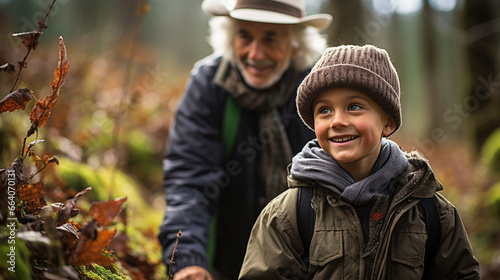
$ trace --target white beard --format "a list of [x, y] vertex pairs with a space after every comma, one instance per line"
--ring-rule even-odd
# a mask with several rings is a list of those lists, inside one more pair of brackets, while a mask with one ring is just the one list
[[269, 79], [265, 84], [257, 85], [251, 82], [251, 80], [250, 76], [247, 71], [246, 72], [245, 66], [241, 60], [237, 58], [235, 60], [238, 68], [244, 79], [247, 84], [256, 89], [265, 89], [270, 87], [276, 83], [280, 80], [283, 74], [289, 67], [291, 63], [291, 58], [287, 59], [287, 61], [281, 68], [277, 69], [274, 70]]

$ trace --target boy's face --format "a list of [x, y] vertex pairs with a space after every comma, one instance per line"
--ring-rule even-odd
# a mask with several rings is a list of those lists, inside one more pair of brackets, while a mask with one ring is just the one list
[[236, 20], [236, 35], [234, 41], [234, 48], [236, 56], [237, 64], [246, 82], [251, 86], [258, 89], [268, 88], [278, 81], [289, 66], [292, 58], [296, 55], [296, 49], [292, 47], [289, 29], [288, 25], [251, 22]]
[[379, 154], [382, 137], [388, 135], [393, 132], [396, 126], [394, 122], [382, 108], [370, 98], [362, 92], [356, 90], [345, 88], [329, 89], [319, 94], [313, 105], [315, 134], [321, 147], [330, 155], [338, 161], [340, 165], [348, 171], [357, 181], [361, 179], [359, 175], [366, 177], [369, 173]]

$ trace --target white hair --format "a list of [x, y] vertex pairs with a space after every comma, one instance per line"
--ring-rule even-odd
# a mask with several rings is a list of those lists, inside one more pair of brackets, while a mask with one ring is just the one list
[[[290, 25], [290, 34], [292, 46], [298, 49], [298, 53], [292, 62], [298, 71], [303, 71], [313, 66], [313, 65], [322, 54], [327, 47], [326, 38], [315, 28], [309, 26], [299, 25]], [[235, 59], [233, 47], [233, 42], [236, 35], [236, 27], [235, 20], [229, 17], [221, 16], [210, 18], [209, 24], [210, 28], [210, 33], [208, 40], [215, 54], [220, 55], [232, 62], [235, 63]]]

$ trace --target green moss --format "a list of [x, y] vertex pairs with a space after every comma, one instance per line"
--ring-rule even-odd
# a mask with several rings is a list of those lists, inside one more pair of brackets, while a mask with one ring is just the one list
[[[161, 181], [162, 168], [161, 165], [161, 160], [157, 159], [157, 155], [153, 149], [154, 145], [153, 141], [142, 133], [134, 131], [127, 136], [127, 146], [128, 159], [126, 164], [127, 170], [129, 170], [133, 173], [134, 177], [149, 181], [156, 181], [152, 179], [156, 179]], [[161, 182], [159, 182], [160, 188], [161, 186]]]
[[90, 186], [93, 190], [85, 195], [91, 200], [97, 200], [101, 201], [107, 199], [107, 190], [103, 187], [96, 170], [89, 165], [69, 160], [65, 158], [59, 158], [60, 163], [57, 170], [68, 188], [73, 190], [80, 191]]
[[86, 164], [72, 161], [66, 158], [60, 158], [60, 163], [57, 169], [62, 179], [66, 184], [67, 188], [74, 189], [78, 191], [82, 190], [90, 186], [93, 190], [84, 195], [92, 201], [105, 201], [122, 197], [127, 197], [127, 201], [124, 206], [127, 212], [129, 222], [139, 229], [152, 228], [157, 228], [161, 222], [163, 211], [157, 209], [153, 209], [149, 203], [145, 201], [143, 194], [141, 192], [141, 186], [125, 173], [109, 168], [102, 167], [95, 169]]
[[85, 266], [75, 267], [75, 269], [79, 274], [81, 279], [88, 280], [131, 280], [131, 278], [126, 275], [122, 274], [118, 268], [114, 267], [113, 271], [97, 264], [93, 263], [91, 265]]

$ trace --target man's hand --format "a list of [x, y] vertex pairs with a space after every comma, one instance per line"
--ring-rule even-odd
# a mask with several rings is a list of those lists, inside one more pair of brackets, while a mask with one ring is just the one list
[[198, 266], [189, 266], [178, 271], [174, 276], [173, 280], [212, 280], [212, 278], [209, 272], [209, 271], [202, 267]]

